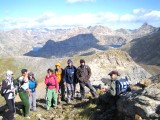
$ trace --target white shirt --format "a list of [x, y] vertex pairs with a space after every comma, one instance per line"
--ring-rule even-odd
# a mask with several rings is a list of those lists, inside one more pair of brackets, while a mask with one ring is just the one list
[[14, 98], [14, 94], [16, 93], [10, 91], [13, 89], [14, 89], [13, 81], [9, 81], [8, 79], [7, 84], [12, 86], [11, 87], [10, 89], [5, 92], [8, 93], [9, 93], [8, 98], [9, 99], [13, 99]]
[[[22, 87], [25, 91], [26, 90], [29, 88], [29, 82], [28, 77], [27, 80], [21, 85], [21, 89]], [[18, 79], [21, 83], [23, 81], [24, 77], [25, 76], [22, 76]]]

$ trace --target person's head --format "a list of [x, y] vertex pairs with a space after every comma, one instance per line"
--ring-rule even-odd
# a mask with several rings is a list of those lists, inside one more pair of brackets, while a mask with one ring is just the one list
[[119, 75], [118, 71], [112, 71], [107, 75], [110, 75], [111, 79], [114, 80], [119, 76]]
[[80, 59], [80, 65], [83, 66], [85, 65], [85, 60], [84, 59]]
[[13, 77], [13, 72], [11, 70], [7, 70], [6, 75], [7, 78], [10, 79]]
[[68, 66], [72, 66], [73, 64], [72, 60], [70, 58], [67, 62]]
[[50, 77], [53, 73], [53, 71], [50, 67], [47, 71], [47, 72], [49, 75]]
[[34, 74], [31, 72], [29, 72], [28, 75], [29, 80], [35, 79], [34, 78]]
[[27, 69], [23, 69], [21, 70], [22, 76], [25, 76], [27, 74], [28, 70]]
[[60, 63], [56, 63], [55, 65], [56, 69], [60, 69], [61, 68], [61, 64]]

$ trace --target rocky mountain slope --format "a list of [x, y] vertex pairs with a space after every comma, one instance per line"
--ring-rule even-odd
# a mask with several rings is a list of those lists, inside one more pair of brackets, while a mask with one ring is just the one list
[[[108, 49], [107, 47], [100, 45], [98, 45], [98, 41], [99, 42], [93, 35], [94, 34], [81, 34], [74, 37], [68, 39], [64, 41], [54, 42], [56, 41], [50, 40], [46, 42], [46, 43], [40, 50], [36, 51], [32, 51], [28, 53], [24, 54], [28, 56], [41, 57], [49, 58], [54, 56], [57, 57], [64, 57], [78, 55], [78, 54], [80, 55], [85, 53], [85, 51], [92, 50], [93, 50], [93, 48], [97, 50], [104, 50]], [[90, 51], [93, 52], [95, 51]]]
[[[0, 77], [4, 77], [5, 71], [9, 68], [14, 71], [15, 75], [14, 73], [15, 78], [21, 75], [19, 71], [23, 68], [26, 68], [35, 73], [35, 76], [39, 82], [37, 90], [37, 98], [43, 98], [43, 105], [41, 101], [37, 101], [38, 105], [38, 111], [34, 113], [32, 113], [31, 117], [36, 119], [38, 119], [34, 117], [41, 112], [42, 118], [50, 119], [51, 117], [58, 118], [68, 118], [67, 114], [68, 116], [69, 114], [69, 118], [75, 118], [74, 115], [75, 114], [77, 115], [76, 119], [78, 119], [82, 114], [82, 116], [87, 115], [86, 119], [89, 119], [91, 115], [91, 112], [87, 112], [90, 111], [96, 111], [95, 106], [94, 104], [92, 107], [87, 106], [89, 107], [86, 108], [76, 109], [72, 106], [66, 107], [68, 106], [63, 105], [56, 109], [57, 110], [53, 109], [51, 113], [46, 112], [44, 107], [43, 107], [45, 103], [44, 100], [46, 92], [45, 89], [46, 86], [43, 82], [44, 76], [45, 78], [46, 70], [49, 68], [54, 68], [54, 66], [56, 62], [60, 62], [61, 63], [63, 68], [65, 67], [67, 63], [65, 62], [70, 58], [55, 59], [36, 58], [21, 56], [23, 57], [7, 58], [2, 58], [4, 59], [0, 61], [0, 66], [3, 61], [3, 70], [0, 71], [3, 73]], [[121, 75], [120, 77], [127, 75], [131, 83], [134, 84], [140, 82], [142, 79], [149, 78], [151, 75], [141, 67], [135, 63], [129, 55], [125, 52], [118, 50], [108, 50], [106, 51], [97, 53], [92, 55], [80, 57], [78, 57], [80, 56], [70, 57], [73, 61], [74, 64], [77, 68], [79, 65], [79, 61], [82, 57], [86, 60], [86, 64], [90, 66], [92, 71], [91, 82], [94, 85], [104, 84], [103, 83], [101, 79], [104, 78], [109, 78], [109, 77], [108, 73], [112, 70], [118, 70]], [[94, 120], [101, 118], [101, 114], [99, 112]], [[4, 101], [2, 102], [2, 98], [0, 96], [0, 103], [3, 103], [4, 103]], [[60, 111], [62, 114], [59, 115], [57, 111]], [[18, 115], [18, 118], [22, 119], [22, 117]], [[70, 113], [71, 110], [73, 114], [72, 113], [72, 117]], [[79, 90], [79, 88], [77, 85], [77, 90]], [[7, 60], [5, 59], [9, 59], [9, 61]], [[9, 67], [5, 67], [5, 65], [7, 66]], [[55, 116], [58, 115], [60, 116]]]
[[[128, 77], [131, 82], [132, 83], [136, 83], [142, 80], [142, 79], [149, 78], [151, 75], [145, 70], [134, 62], [130, 56], [125, 52], [117, 50], [107, 50], [109, 51], [100, 52], [92, 55], [80, 57], [79, 56], [71, 57], [70, 57], [73, 61], [74, 64], [77, 68], [79, 65], [79, 61], [82, 57], [86, 60], [86, 64], [90, 66], [92, 71], [92, 75], [90, 81], [91, 79], [92, 84], [96, 85], [103, 84], [102, 80], [100, 79], [105, 78], [105, 79], [109, 78], [109, 77], [108, 73], [113, 70], [117, 70], [119, 71], [121, 75], [120, 77], [128, 76]], [[24, 57], [17, 57], [7, 60], [9, 58], [4, 58], [0, 60], [0, 64], [3, 64], [1, 71], [0, 77], [2, 80], [5, 76], [5, 71], [9, 69], [13, 70], [15, 74], [14, 73], [15, 78], [16, 78], [21, 75], [20, 71], [22, 68], [26, 68], [35, 73], [35, 77], [36, 77], [38, 81], [43, 81], [44, 78], [46, 74], [46, 70], [49, 68], [53, 68], [54, 70], [56, 62], [60, 62], [61, 63], [63, 68], [68, 64], [66, 62], [69, 58], [54, 59], [36, 58], [30, 57], [26, 57], [22, 56]], [[45, 96], [45, 91], [44, 93], [40, 92], [40, 96]], [[45, 89], [45, 85], [40, 86], [40, 88]]]
[[[128, 42], [135, 38], [138, 38], [155, 32], [159, 28], [156, 28], [152, 26], [145, 23], [144, 25], [143, 25], [138, 29], [132, 31], [130, 30], [121, 29], [117, 30], [113, 30], [107, 27], [102, 26], [98, 26], [85, 28], [81, 28], [61, 29], [50, 30], [48, 29], [31, 29], [17, 30], [19, 29], [8, 31], [0, 31], [0, 56], [9, 56], [22, 55], [31, 51], [37, 51], [49, 40], [55, 40], [52, 42], [57, 42], [64, 41], [69, 39], [74, 38], [79, 40], [86, 39], [84, 35], [92, 34], [98, 41], [97, 44], [105, 46], [111, 45], [112, 46], [118, 45], [119, 46], [123, 45]], [[98, 50], [99, 49], [96, 49], [92, 50], [87, 51], [90, 52]]]
[[137, 39], [132, 40], [131, 42], [125, 45], [122, 49], [128, 52], [131, 56], [136, 62], [145, 64], [154, 65], [160, 65], [160, 59], [159, 61], [160, 57], [160, 30], [150, 35]]

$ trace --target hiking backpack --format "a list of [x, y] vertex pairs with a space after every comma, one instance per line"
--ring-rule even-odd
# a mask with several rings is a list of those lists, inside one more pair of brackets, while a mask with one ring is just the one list
[[118, 95], [128, 92], [126, 91], [130, 91], [130, 85], [128, 80], [126, 76], [125, 78], [122, 78], [118, 80], [116, 80], [116, 95]]
[[5, 92], [4, 94], [5, 90], [4, 87], [4, 83], [5, 81], [3, 79], [0, 92], [1, 96], [4, 96]]

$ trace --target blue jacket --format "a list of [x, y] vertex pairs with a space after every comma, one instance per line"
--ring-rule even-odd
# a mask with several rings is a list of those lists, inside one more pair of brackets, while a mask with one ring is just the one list
[[67, 66], [64, 70], [64, 72], [63, 81], [69, 84], [76, 84], [77, 83], [76, 74], [76, 67], [72, 65], [71, 67], [69, 66]]
[[33, 91], [34, 93], [37, 86], [37, 84], [36, 80], [29, 80], [29, 88], [33, 94]]

